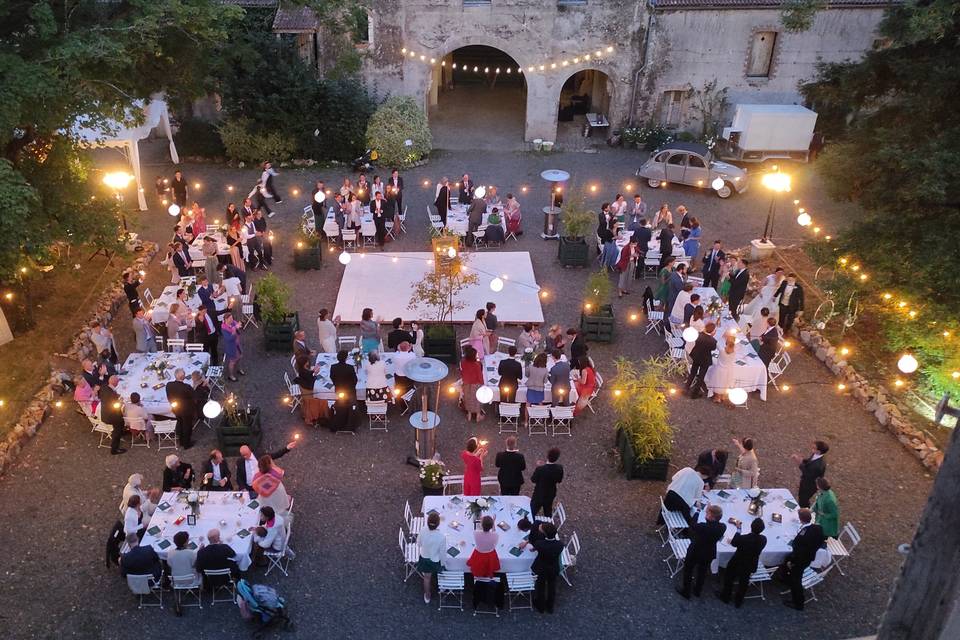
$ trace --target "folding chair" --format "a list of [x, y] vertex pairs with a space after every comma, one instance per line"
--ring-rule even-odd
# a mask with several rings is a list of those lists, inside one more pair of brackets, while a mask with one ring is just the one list
[[[152, 574], [139, 575], [129, 574], [126, 577], [127, 585], [131, 592], [138, 596], [139, 601], [138, 605], [138, 609], [142, 609], [145, 607], [158, 607], [163, 610], [163, 574], [161, 573], [160, 579], [154, 579]], [[149, 601], [145, 603], [145, 598]]]
[[391, 239], [395, 240], [397, 239], [393, 232], [395, 227], [395, 222], [388, 220], [386, 222], [385, 220], [386, 235], [390, 237]]
[[284, 372], [284, 382], [287, 389], [291, 407], [290, 412], [291, 414], [301, 405], [301, 390], [298, 384], [291, 382], [288, 372]]
[[536, 577], [531, 571], [526, 572], [506, 573], [507, 585], [507, 602], [509, 610], [529, 609], [533, 609], [533, 596], [535, 587]]
[[731, 474], [720, 474], [716, 479], [714, 485], [715, 487], [719, 487], [721, 485], [724, 487], [729, 487], [732, 480]]
[[660, 256], [659, 252], [648, 252], [645, 254], [643, 272], [645, 276], [649, 274], [655, 277], [658, 275], [660, 267]]
[[166, 350], [169, 352], [176, 352], [183, 351], [186, 343], [185, 339], [168, 338], [166, 344]]
[[508, 353], [508, 348], [512, 346], [516, 346], [516, 341], [517, 340], [498, 336], [496, 351], [504, 353]]
[[570, 587], [572, 584], [567, 574], [569, 570], [576, 567], [581, 548], [578, 534], [574, 532], [561, 554], [561, 571], [560, 575]]
[[749, 578], [748, 588], [754, 586], [758, 588], [758, 595], [745, 596], [745, 598], [759, 598], [765, 601], [765, 599], [763, 583], [772, 580], [774, 572], [761, 564], [758, 564], [757, 569]]
[[375, 227], [371, 228], [372, 225], [361, 224], [361, 237], [363, 246], [372, 246], [376, 245], [376, 232]]
[[595, 415], [596, 411], [592, 405], [592, 401], [597, 398], [603, 386], [603, 379], [600, 374], [595, 372], [596, 385], [594, 390], [588, 398], [586, 407], [587, 406]]
[[[403, 582], [407, 582], [410, 577], [415, 574], [422, 575], [417, 569], [416, 566], [419, 559], [419, 551], [416, 543], [407, 541], [407, 540], [401, 527], [398, 535], [405, 576]], [[462, 586], [463, 575], [461, 572], [461, 584]], [[444, 575], [441, 572], [440, 576]]]
[[488, 225], [483, 225], [476, 230], [472, 232], [472, 234], [474, 241], [474, 248], [479, 249], [481, 245], [483, 246], [487, 246], [485, 235], [486, 227]]
[[155, 299], [152, 293], [149, 288], [145, 288], [143, 292], [143, 296], [147, 304], [145, 306], [149, 307], [153, 305]]
[[662, 541], [662, 546], [666, 545], [670, 538], [674, 537], [678, 533], [688, 528], [688, 522], [682, 513], [678, 511], [671, 511], [667, 509], [661, 496], [660, 501], [660, 512], [663, 520], [663, 524], [657, 527], [656, 532], [659, 534]]
[[545, 405], [533, 405], [527, 404], [527, 417], [528, 435], [546, 435], [550, 417], [550, 407]]
[[654, 310], [647, 313], [647, 326], [645, 334], [648, 334], [652, 331], [661, 332], [664, 319], [664, 312], [660, 311]]
[[[230, 569], [207, 569], [203, 571], [207, 587], [209, 587], [211, 594], [210, 604], [213, 606], [218, 602], [225, 603], [233, 603], [236, 599], [236, 586]], [[217, 599], [217, 593], [221, 591], [226, 591], [229, 596], [226, 598]]]
[[400, 416], [406, 415], [412, 406], [412, 402], [416, 396], [416, 388], [411, 388], [399, 398], [404, 402], [404, 408]]
[[[462, 572], [448, 571], [444, 571], [437, 574], [438, 588], [438, 611], [446, 608], [463, 610], [464, 575]], [[444, 604], [444, 598], [456, 598], [456, 604]]]
[[200, 352], [204, 351], [204, 345], [201, 343], [185, 343], [185, 352]]
[[781, 350], [768, 365], [768, 378], [770, 383], [779, 391], [778, 385], [776, 381], [785, 371], [787, 367], [792, 361], [789, 352]]
[[[187, 606], [195, 606], [202, 609], [202, 580], [198, 574], [194, 573], [192, 574], [177, 576], [171, 576], [171, 584], [178, 609]], [[183, 600], [185, 596], [191, 596], [196, 599], [196, 604], [184, 604]]]
[[499, 433], [518, 433], [521, 406], [520, 403], [512, 403], [500, 402], [498, 405], [498, 415]]
[[441, 217], [437, 214], [433, 214], [428, 204], [427, 206], [428, 218], [430, 222], [431, 226], [432, 233], [436, 235], [440, 234], [444, 228], [444, 226]]
[[[852, 523], [848, 522], [840, 532], [837, 538], [827, 538], [827, 548], [833, 559], [832, 566], [835, 566], [842, 575], [846, 575], [840, 566], [840, 559], [849, 557], [854, 548], [860, 543], [861, 539], [860, 535]], [[848, 545], [843, 542], [844, 535], [848, 538]]]
[[97, 448], [111, 448], [110, 440], [112, 439], [113, 427], [105, 423], [95, 417], [90, 418], [93, 423], [93, 432], [98, 433], [99, 435], [99, 442]]
[[264, 555], [267, 560], [269, 565], [265, 573], [266, 576], [275, 568], [282, 572], [284, 576], [288, 576], [288, 569], [290, 560], [294, 557], [293, 551], [289, 546], [289, 540], [291, 536], [292, 528], [292, 524], [288, 519], [285, 523], [284, 537], [282, 550], [278, 551], [270, 549], [264, 551]]
[[425, 526], [425, 516], [414, 516], [408, 499], [404, 507], [404, 522], [411, 539], [418, 536]]
[[381, 430], [387, 433], [387, 423], [388, 425], [387, 410], [388, 406], [386, 402], [367, 401], [366, 406], [370, 430]]
[[[810, 597], [805, 599], [804, 604], [817, 600], [814, 587], [822, 583], [827, 572], [819, 573], [808, 566], [804, 571], [801, 582], [803, 590], [809, 591]], [[782, 595], [790, 594], [789, 590], [780, 592]]]
[[181, 287], [184, 287], [196, 284], [196, 276], [184, 276], [180, 278], [179, 283]]
[[246, 328], [250, 323], [259, 328], [259, 324], [256, 322], [254, 305], [251, 303], [249, 304], [241, 302], [242, 328]]
[[[131, 432], [131, 447], [138, 446], [143, 446], [150, 449], [146, 423], [144, 418], [140, 417], [131, 418], [124, 416], [125, 427]], [[143, 441], [139, 444], [135, 444], [138, 437]]]
[[552, 517], [553, 522], [555, 525], [558, 532], [562, 526], [565, 522], [567, 518], [563, 504], [559, 502], [557, 502], [553, 510]]
[[459, 341], [461, 355], [463, 355], [464, 351], [467, 346], [470, 346], [470, 339], [468, 338], [464, 338]]
[[[159, 420], [153, 422], [154, 435], [157, 437], [157, 451], [164, 449], [179, 449], [176, 431], [177, 420]], [[164, 443], [168, 443], [165, 447]]]
[[494, 492], [492, 495], [495, 495], [499, 493], [499, 481], [497, 476], [481, 476], [481, 494], [483, 491], [484, 487], [492, 487]]
[[691, 542], [689, 539], [680, 539], [673, 537], [672, 532], [668, 536], [668, 541], [671, 552], [669, 556], [664, 561], [667, 565], [670, 572], [670, 577], [672, 578], [681, 571]]
[[398, 213], [397, 216], [399, 223], [399, 228], [401, 232], [406, 233], [405, 223], [407, 216], [407, 206], [405, 205], [402, 213]]
[[225, 390], [223, 379], [223, 373], [224, 371], [223, 366], [217, 365], [212, 365], [207, 367], [206, 377], [211, 389], [218, 389], [223, 393]]
[[356, 248], [357, 244], [357, 234], [356, 230], [350, 229], [341, 229], [341, 238], [343, 245], [344, 251], [348, 248]]
[[563, 435], [572, 436], [571, 427], [574, 416], [573, 412], [574, 408], [571, 406], [558, 406], [550, 408], [552, 431], [552, 436]]
[[447, 491], [448, 487], [456, 486], [459, 485], [462, 492], [462, 488], [464, 477], [463, 475], [444, 475], [442, 477], [443, 495], [447, 495]]
[[346, 336], [342, 337], [337, 337], [337, 346], [338, 350], [348, 350], [348, 351], [357, 347], [358, 341], [357, 336]]
[[[473, 592], [473, 600], [474, 604], [473, 615], [475, 617], [479, 614], [487, 615], [492, 614], [499, 619], [499, 609], [494, 605], [492, 594], [500, 590], [500, 580], [498, 576], [481, 578], [474, 577]], [[489, 605], [489, 609], [482, 607], [485, 603]]]

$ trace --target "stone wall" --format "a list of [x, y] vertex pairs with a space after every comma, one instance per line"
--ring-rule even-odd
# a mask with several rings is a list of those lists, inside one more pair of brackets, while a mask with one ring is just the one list
[[[21, 414], [17, 422], [0, 444], [0, 474], [1, 476], [17, 457], [28, 440], [34, 436], [57, 402], [62, 400], [61, 410], [72, 410], [73, 404], [72, 397], [61, 397], [64, 372], [52, 369], [47, 381], [28, 404]], [[64, 355], [79, 362], [84, 358], [97, 358], [94, 346], [89, 338], [91, 322], [96, 319], [106, 326], [110, 326], [118, 312], [122, 315], [129, 314], [127, 300], [121, 284], [119, 279], [113, 286], [101, 294], [95, 305], [93, 314], [76, 335]], [[134, 270], [145, 270], [158, 251], [157, 245], [152, 243], [144, 243], [144, 250], [131, 265]]]

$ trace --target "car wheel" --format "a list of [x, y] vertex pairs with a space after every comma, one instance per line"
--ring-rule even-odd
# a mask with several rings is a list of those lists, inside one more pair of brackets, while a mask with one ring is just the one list
[[729, 183], [725, 182], [722, 188], [716, 190], [716, 195], [722, 199], [726, 199], [733, 195], [734, 191]]
[[659, 188], [661, 185], [661, 181], [657, 179], [652, 178], [648, 178], [648, 185], [652, 188]]

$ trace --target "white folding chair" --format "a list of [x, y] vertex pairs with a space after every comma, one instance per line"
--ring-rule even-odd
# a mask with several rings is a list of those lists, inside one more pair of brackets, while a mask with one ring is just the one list
[[550, 407], [543, 405], [533, 405], [527, 404], [527, 417], [528, 435], [547, 435], [550, 416]]
[[103, 422], [97, 418], [91, 416], [90, 418], [93, 425], [93, 432], [100, 434], [97, 448], [111, 448], [111, 440], [113, 431], [113, 427]]
[[[202, 580], [198, 574], [194, 573], [189, 575], [171, 576], [171, 584], [178, 609], [187, 606], [195, 606], [202, 609]], [[184, 604], [184, 597], [192, 597], [196, 600], [196, 604]]]
[[185, 343], [185, 352], [200, 352], [204, 351], [204, 345], [201, 343]]
[[179, 284], [181, 287], [185, 287], [196, 284], [196, 276], [184, 276], [180, 278]]
[[428, 218], [430, 222], [431, 228], [431, 232], [436, 235], [442, 232], [444, 226], [441, 217], [437, 214], [433, 214], [430, 209], [429, 205], [427, 205]]
[[143, 296], [147, 304], [145, 306], [149, 307], [153, 304], [155, 299], [152, 293], [149, 288], [145, 288], [143, 292]]
[[521, 406], [520, 403], [512, 403], [500, 402], [498, 405], [498, 415], [499, 433], [518, 433]]
[[366, 401], [366, 408], [369, 421], [369, 426], [370, 430], [380, 430], [387, 432], [388, 421], [387, 414], [388, 404], [384, 401], [380, 402], [370, 401]]
[[720, 487], [721, 485], [724, 487], [729, 487], [732, 480], [731, 474], [720, 474], [716, 479], [714, 485], [716, 487]]
[[512, 346], [516, 346], [516, 340], [514, 339], [503, 337], [498, 336], [496, 350], [503, 353], [508, 353], [508, 348]]
[[644, 261], [644, 267], [643, 271], [645, 276], [648, 274], [657, 277], [660, 267], [660, 259], [661, 257], [659, 252], [652, 252], [648, 251], [645, 256]]
[[553, 521], [558, 531], [559, 531], [562, 526], [565, 522], [567, 518], [563, 504], [559, 502], [557, 502], [553, 510], [552, 517]]
[[[452, 571], [444, 571], [437, 574], [438, 588], [438, 611], [446, 608], [463, 610], [464, 573]], [[456, 598], [456, 604], [444, 604], [445, 598]]]
[[600, 374], [595, 372], [596, 385], [594, 390], [588, 398], [586, 407], [587, 406], [595, 415], [596, 411], [592, 405], [593, 400], [598, 397], [603, 386], [603, 379]]
[[474, 249], [480, 248], [480, 246], [487, 246], [485, 235], [487, 225], [483, 225], [474, 231], [472, 233], [474, 240]]
[[661, 516], [664, 522], [656, 530], [660, 536], [662, 543], [664, 547], [671, 538], [688, 527], [688, 523], [681, 512], [677, 511], [671, 511], [667, 509], [661, 496], [660, 501], [660, 508]]
[[754, 585], [759, 590], [757, 595], [744, 596], [748, 599], [759, 598], [765, 601], [764, 588], [763, 583], [768, 582], [772, 580], [774, 571], [761, 564], [758, 564], [757, 569], [749, 578], [748, 588]]
[[278, 551], [271, 549], [264, 550], [264, 555], [267, 560], [269, 565], [265, 573], [266, 576], [275, 568], [282, 572], [284, 576], [288, 576], [288, 571], [289, 563], [295, 555], [289, 545], [289, 541], [292, 531], [292, 524], [289, 519], [284, 523], [285, 529], [283, 533], [284, 537], [282, 550]]
[[776, 381], [785, 371], [787, 367], [792, 361], [789, 352], [782, 350], [773, 358], [768, 366], [768, 374], [769, 382], [779, 391], [778, 385]]
[[345, 336], [337, 338], [337, 346], [338, 350], [348, 350], [356, 348], [358, 343], [358, 340], [356, 336]]
[[509, 610], [529, 609], [533, 609], [533, 596], [535, 587], [536, 577], [531, 571], [524, 572], [506, 573], [507, 585], [507, 597]]
[[127, 585], [131, 592], [138, 596], [139, 601], [138, 606], [138, 610], [147, 607], [156, 607], [163, 608], [163, 576], [161, 572], [160, 579], [155, 579], [152, 574], [139, 575], [129, 574], [126, 577]]
[[462, 492], [462, 488], [464, 477], [463, 475], [443, 475], [442, 478], [443, 494], [447, 495], [447, 491], [448, 487], [460, 486]]
[[690, 543], [690, 539], [680, 539], [673, 537], [672, 532], [668, 536], [668, 541], [671, 553], [664, 561], [667, 565], [670, 572], [670, 577], [672, 578], [681, 571], [685, 560]]
[[217, 365], [212, 365], [207, 367], [206, 377], [211, 389], [218, 389], [222, 392], [225, 390], [223, 380], [223, 372], [224, 374], [223, 366]]
[[573, 586], [568, 575], [569, 570], [576, 567], [581, 548], [578, 535], [575, 531], [561, 553], [561, 571], [560, 575], [569, 586]]
[[186, 343], [185, 339], [168, 338], [166, 342], [166, 350], [169, 352], [176, 352], [183, 351]]
[[414, 542], [409, 542], [404, 535], [403, 528], [400, 528], [398, 536], [399, 540], [399, 545], [403, 562], [405, 576], [403, 582], [407, 582], [410, 577], [415, 574], [421, 575], [416, 566], [419, 559], [419, 554], [418, 545]]
[[386, 235], [390, 237], [391, 239], [396, 240], [396, 237], [393, 232], [396, 224], [392, 221], [388, 220], [386, 222], [385, 220]]
[[357, 234], [356, 230], [350, 229], [341, 229], [341, 237], [344, 249], [351, 248], [356, 248], [357, 244]]
[[404, 508], [404, 522], [407, 528], [408, 533], [412, 539], [418, 536], [425, 526], [425, 516], [414, 516], [410, 505], [409, 500], [406, 500]]
[[242, 327], [245, 328], [247, 325], [252, 324], [259, 328], [259, 325], [256, 320], [255, 315], [254, 305], [241, 302]]
[[301, 405], [301, 390], [299, 385], [292, 382], [290, 379], [288, 372], [284, 372], [284, 383], [288, 391], [289, 403], [291, 406], [290, 413], [292, 413]]
[[361, 235], [363, 246], [374, 246], [376, 243], [376, 230], [373, 225], [361, 224]]
[[[837, 538], [826, 538], [827, 548], [833, 559], [832, 563], [842, 575], [846, 575], [840, 566], [840, 560], [850, 556], [854, 548], [860, 543], [861, 539], [860, 535], [852, 523], [848, 522], [840, 532]], [[843, 540], [845, 536], [849, 541], [845, 544]]]
[[497, 476], [481, 476], [481, 494], [485, 487], [493, 489], [493, 495], [499, 494], [499, 481]]
[[[206, 580], [206, 586], [210, 589], [211, 597], [210, 603], [213, 607], [217, 602], [226, 603], [233, 603], [236, 599], [236, 586], [230, 568], [224, 569], [208, 569], [204, 570], [204, 576]], [[227, 598], [217, 598], [217, 593], [224, 591], [228, 594]]]
[[[801, 583], [803, 590], [809, 592], [809, 597], [804, 600], [805, 604], [809, 602], [817, 600], [814, 588], [824, 581], [824, 577], [829, 570], [819, 573], [808, 566], [803, 573]], [[789, 590], [785, 591], [781, 591], [781, 595], [790, 594]]]
[[[150, 448], [146, 423], [145, 419], [141, 417], [125, 417], [124, 418], [125, 427], [131, 432], [131, 447], [138, 446], [142, 446]], [[140, 444], [136, 444], [138, 439], [142, 441]]]
[[574, 416], [573, 412], [574, 408], [571, 406], [558, 406], [550, 408], [551, 423], [553, 436], [562, 435], [572, 436], [571, 427]]
[[664, 321], [664, 312], [662, 311], [653, 310], [647, 312], [647, 326], [645, 334], [649, 334], [651, 331], [660, 332], [662, 329], [662, 325]]
[[157, 451], [164, 449], [179, 449], [176, 431], [177, 420], [157, 420], [153, 422], [154, 435], [157, 437]]
[[461, 355], [463, 354], [466, 347], [471, 345], [470, 344], [470, 339], [468, 338], [463, 338], [465, 339], [461, 339], [459, 343], [460, 347]]
[[399, 228], [401, 232], [406, 233], [405, 223], [407, 215], [407, 207], [408, 206], [404, 205], [403, 212], [397, 215], [399, 222]]
[[404, 403], [404, 408], [401, 415], [405, 415], [411, 408], [412, 402], [416, 396], [416, 389], [411, 387], [407, 392], [403, 394], [400, 398]]

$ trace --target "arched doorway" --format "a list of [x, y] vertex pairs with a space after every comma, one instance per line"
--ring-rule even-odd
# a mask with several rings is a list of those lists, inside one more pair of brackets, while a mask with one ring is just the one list
[[[606, 73], [593, 69], [585, 69], [572, 74], [564, 83], [560, 92], [557, 116], [558, 124], [557, 141], [567, 147], [582, 137], [585, 131], [589, 131], [587, 114], [600, 114], [608, 122], [612, 97], [613, 84]], [[590, 132], [597, 142], [607, 139], [609, 133], [609, 127], [600, 127]]]
[[527, 95], [526, 82], [519, 65], [511, 56], [496, 48], [483, 45], [472, 45], [456, 49], [442, 59], [442, 65], [435, 65], [428, 97], [430, 126], [435, 147], [449, 149], [494, 149], [515, 148], [523, 144]]

